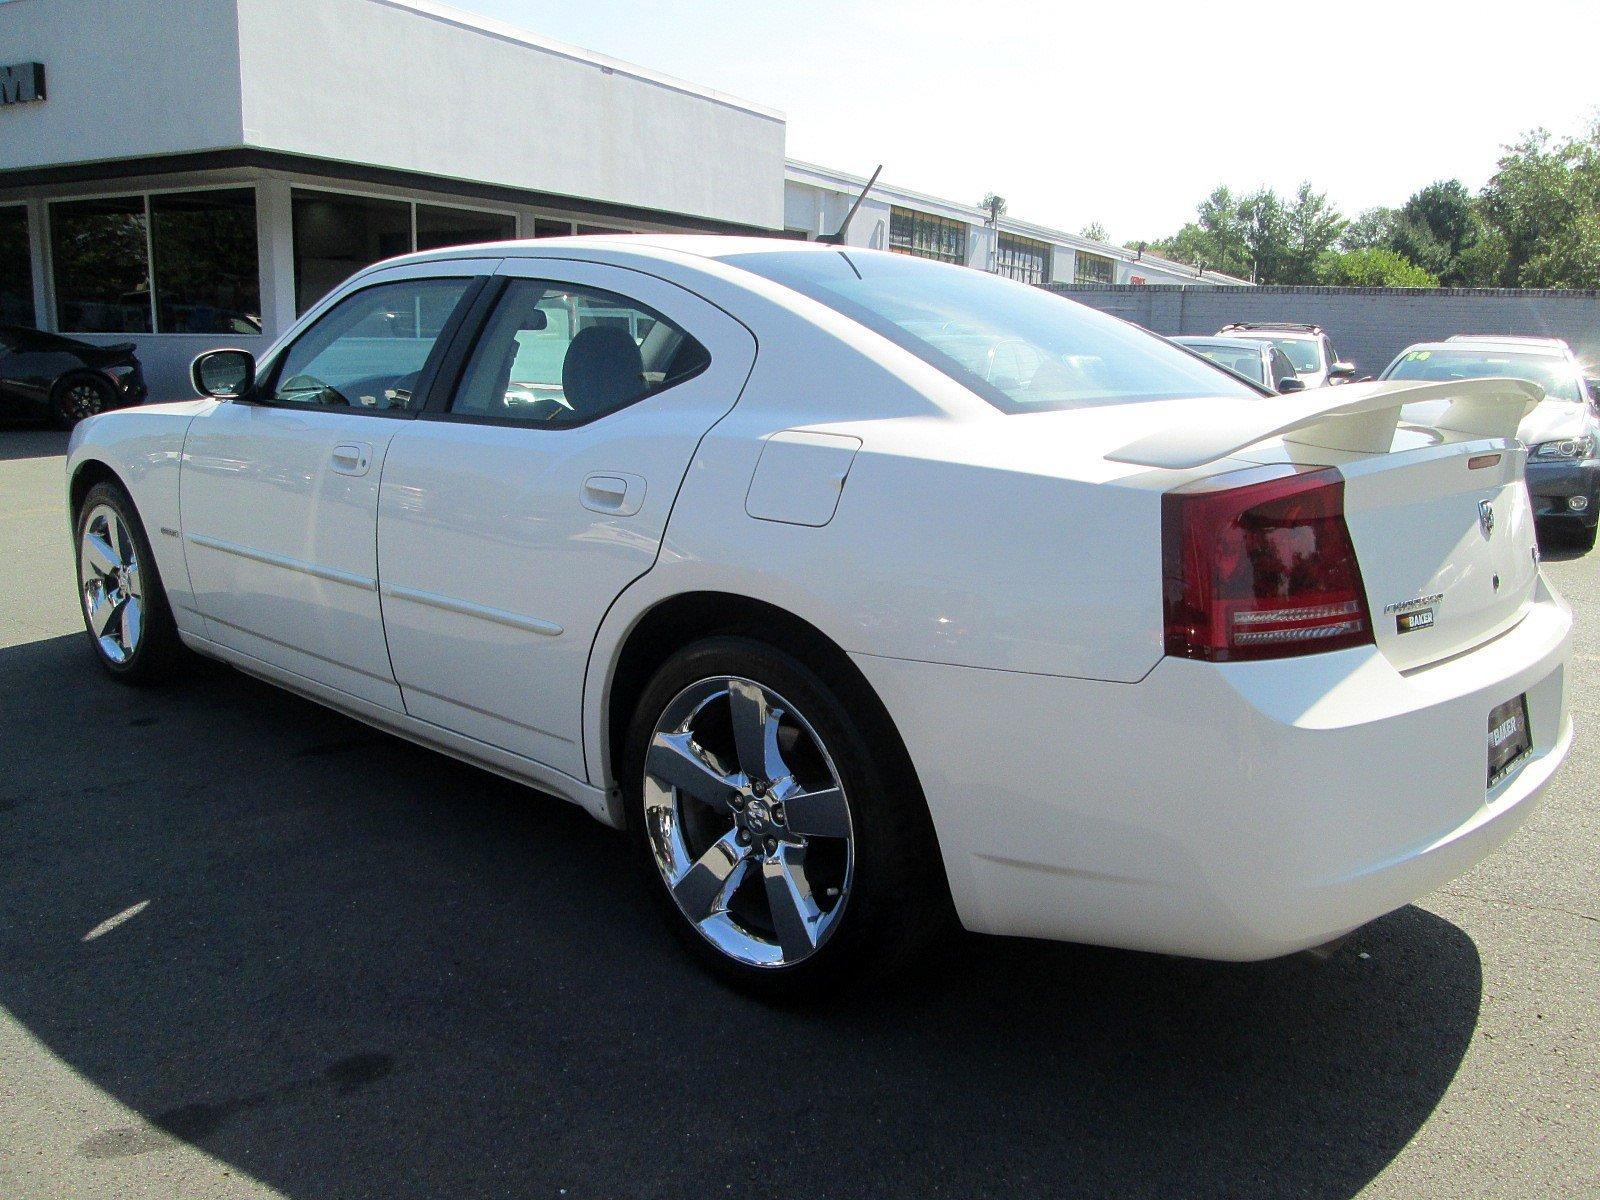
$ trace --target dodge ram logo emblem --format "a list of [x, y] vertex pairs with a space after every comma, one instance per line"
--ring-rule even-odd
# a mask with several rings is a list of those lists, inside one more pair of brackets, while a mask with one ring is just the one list
[[1481, 500], [1478, 504], [1478, 520], [1481, 531], [1486, 539], [1492, 537], [1495, 521], [1494, 512], [1491, 502], [1487, 500]]

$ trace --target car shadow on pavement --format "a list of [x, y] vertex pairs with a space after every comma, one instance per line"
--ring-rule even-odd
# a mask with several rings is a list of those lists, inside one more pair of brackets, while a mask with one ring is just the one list
[[19, 421], [0, 420], [0, 461], [8, 461], [56, 456], [65, 454], [70, 436], [70, 432], [50, 427], [26, 424]]
[[1329, 959], [1229, 965], [1019, 941], [962, 937], [913, 978], [809, 1012], [765, 1006], [722, 989], [689, 963], [650, 909], [624, 842], [573, 808], [384, 735], [227, 670], [207, 671], [181, 689], [132, 692], [102, 678], [76, 635], [0, 649], [0, 729], [11, 748], [0, 791], [0, 1004], [74, 1072], [139, 1115], [68, 1145], [30, 1148], [30, 1163], [78, 1156], [135, 1181], [143, 1163], [185, 1141], [290, 1197], [672, 1196], [1353, 1196], [1415, 1136], [1455, 1076], [1477, 1020], [1482, 980], [1474, 943], [1451, 923], [1411, 906], [1359, 932]]

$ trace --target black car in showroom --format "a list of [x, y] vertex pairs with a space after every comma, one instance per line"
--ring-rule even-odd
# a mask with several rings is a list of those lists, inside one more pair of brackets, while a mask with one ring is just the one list
[[13, 325], [0, 325], [0, 415], [42, 417], [68, 428], [84, 418], [100, 412], [137, 405], [145, 399], [147, 390], [133, 342], [102, 347], [65, 336]]

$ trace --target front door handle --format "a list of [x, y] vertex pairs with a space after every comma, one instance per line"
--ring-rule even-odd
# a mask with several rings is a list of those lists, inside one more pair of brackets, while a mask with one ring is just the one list
[[585, 478], [581, 489], [580, 500], [584, 507], [593, 511], [610, 515], [629, 516], [636, 514], [642, 506], [646, 491], [646, 481], [639, 476], [622, 473], [594, 473]]
[[339, 473], [357, 477], [365, 475], [370, 468], [372, 456], [372, 446], [365, 443], [349, 443], [335, 446], [331, 454], [334, 470]]

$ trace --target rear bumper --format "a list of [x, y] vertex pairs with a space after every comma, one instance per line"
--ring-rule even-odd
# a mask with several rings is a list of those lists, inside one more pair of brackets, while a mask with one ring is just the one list
[[[1528, 462], [1526, 469], [1526, 480], [1536, 520], [1560, 519], [1593, 527], [1600, 518], [1600, 459], [1574, 462]], [[1588, 503], [1582, 512], [1573, 512], [1568, 501], [1575, 496], [1583, 496]]]
[[[1517, 627], [1464, 655], [1402, 675], [1371, 647], [1272, 662], [1214, 665], [1166, 658], [1140, 684], [1124, 685], [857, 656], [905, 736], [930, 805], [958, 911], [968, 928], [1222, 959], [1263, 959], [1320, 944], [1425, 894], [1467, 869], [1511, 835], [1565, 757], [1573, 740], [1564, 680], [1572, 620], [1564, 603], [1541, 586], [1539, 600]], [[1487, 792], [1487, 717], [1494, 705], [1526, 693], [1534, 751], [1509, 778]]]

